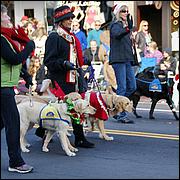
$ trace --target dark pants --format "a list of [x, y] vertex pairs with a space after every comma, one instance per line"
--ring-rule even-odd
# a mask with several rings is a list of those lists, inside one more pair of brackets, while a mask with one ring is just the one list
[[14, 98], [15, 94], [13, 88], [1, 88], [1, 131], [5, 126], [6, 139], [8, 148], [9, 162], [9, 166], [11, 167], [15, 167], [23, 165], [25, 163], [21, 156], [20, 141], [20, 118], [16, 103]]

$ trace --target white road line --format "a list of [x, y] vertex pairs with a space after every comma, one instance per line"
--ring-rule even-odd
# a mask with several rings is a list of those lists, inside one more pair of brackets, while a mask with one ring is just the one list
[[[171, 110], [157, 109], [153, 110], [155, 111], [164, 112], [173, 112]], [[136, 108], [136, 110], [149, 111], [151, 109], [149, 108]], [[176, 110], [176, 112], [179, 112], [179, 110]]]

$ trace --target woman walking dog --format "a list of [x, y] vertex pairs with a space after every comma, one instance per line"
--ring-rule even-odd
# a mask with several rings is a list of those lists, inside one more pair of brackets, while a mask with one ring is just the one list
[[[75, 70], [79, 68], [83, 65], [84, 61], [83, 61], [81, 45], [79, 41], [74, 34], [70, 32], [71, 28], [72, 20], [74, 17], [73, 11], [67, 6], [65, 5], [55, 9], [54, 17], [56, 28], [56, 32], [51, 32], [46, 42], [45, 48], [44, 65], [47, 67], [49, 76], [55, 88], [55, 80], [62, 89], [65, 94], [78, 91], [79, 93], [83, 93], [80, 90], [80, 86], [77, 87], [78, 83], [77, 82], [77, 74], [76, 76], [77, 70]], [[87, 141], [84, 135], [83, 128], [82, 124], [78, 124], [72, 121], [73, 131], [75, 138], [75, 147], [82, 147], [89, 148], [94, 147], [94, 144]], [[42, 129], [38, 128], [36, 134], [37, 135], [41, 136], [45, 134], [40, 132]]]
[[[136, 84], [134, 72], [131, 65], [134, 60], [133, 52], [132, 50], [132, 46], [131, 33], [133, 25], [132, 18], [130, 19], [130, 15], [128, 11], [128, 7], [126, 5], [122, 5], [118, 4], [119, 5], [115, 5], [113, 13], [114, 13], [115, 17], [114, 21], [111, 23], [110, 30], [110, 57], [109, 64], [111, 64], [114, 70], [116, 78], [117, 85], [117, 89], [116, 94], [119, 95], [129, 97], [136, 89]], [[114, 118], [123, 123], [133, 123], [133, 121], [127, 119], [127, 115], [124, 111], [118, 115], [114, 116]]]

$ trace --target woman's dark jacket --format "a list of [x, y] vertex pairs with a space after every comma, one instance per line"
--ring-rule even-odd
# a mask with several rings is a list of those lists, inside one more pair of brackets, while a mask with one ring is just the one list
[[47, 39], [45, 44], [45, 48], [44, 65], [47, 67], [48, 71], [48, 79], [49, 77], [52, 81], [52, 84], [55, 80], [57, 82], [64, 92], [66, 94], [70, 93], [75, 91], [75, 84], [71, 83], [66, 83], [66, 75], [67, 71], [65, 66], [64, 65], [64, 61], [68, 61], [69, 57], [68, 59], [70, 49], [70, 45], [69, 44], [63, 37], [59, 36], [57, 32], [53, 32], [51, 33], [50, 33]]
[[124, 26], [123, 28], [123, 23], [120, 21], [116, 22], [113, 22], [110, 26], [110, 55], [109, 59], [110, 59], [109, 63], [111, 64], [116, 63], [120, 63], [130, 61], [134, 61], [134, 58], [132, 48], [132, 42], [130, 38], [130, 31], [128, 31]]

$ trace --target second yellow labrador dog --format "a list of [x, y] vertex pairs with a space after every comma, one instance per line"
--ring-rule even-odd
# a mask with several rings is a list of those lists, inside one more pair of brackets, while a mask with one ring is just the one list
[[90, 104], [92, 106], [97, 110], [95, 114], [87, 118], [87, 121], [90, 121], [91, 126], [93, 126], [89, 129], [93, 131], [94, 123], [96, 123], [99, 130], [99, 137], [106, 140], [113, 140], [113, 137], [111, 137], [106, 134], [104, 125], [104, 121], [116, 114], [123, 111], [132, 112], [133, 107], [132, 103], [127, 97], [123, 96], [116, 95], [115, 93], [113, 94], [102, 93], [96, 92], [90, 91], [92, 92], [86, 92], [84, 97]]

